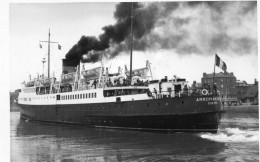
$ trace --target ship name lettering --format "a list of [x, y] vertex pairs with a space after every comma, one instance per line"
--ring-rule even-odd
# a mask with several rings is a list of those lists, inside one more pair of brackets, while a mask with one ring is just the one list
[[196, 101], [196, 102], [203, 101], [217, 101], [220, 99], [217, 97], [205, 97], [201, 98], [197, 98]]

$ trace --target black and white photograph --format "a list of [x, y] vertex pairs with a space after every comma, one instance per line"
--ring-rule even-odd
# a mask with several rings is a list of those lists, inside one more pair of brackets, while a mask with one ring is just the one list
[[172, 161], [219, 161], [230, 162], [259, 161], [259, 136], [258, 55], [258, 1], [129, 1], [125, 2], [117, 1], [45, 1], [10, 1], [8, 4], [7, 42], [8, 53], [1, 53], [7, 57], [8, 86], [2, 85], [7, 88], [7, 105], [2, 108], [8, 110], [8, 139], [10, 154], [5, 158], [12, 162], [31, 162], [44, 161], [67, 162], [129, 162]]

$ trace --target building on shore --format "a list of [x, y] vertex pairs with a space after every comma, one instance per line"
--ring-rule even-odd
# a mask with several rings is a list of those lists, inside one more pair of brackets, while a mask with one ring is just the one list
[[236, 92], [237, 98], [239, 102], [239, 103], [243, 103], [245, 102], [244, 99], [243, 99], [248, 90], [252, 85], [248, 84], [246, 81], [242, 81], [238, 80], [236, 82]]
[[242, 103], [253, 105], [257, 105], [259, 104], [258, 100], [259, 102], [258, 89], [258, 82], [255, 78], [255, 83], [253, 85], [249, 85], [249, 86], [245, 94], [241, 99]]
[[[220, 94], [221, 99], [222, 97], [223, 104], [228, 105], [233, 104], [237, 104], [238, 102], [236, 91], [236, 78], [233, 73], [232, 71], [231, 73], [225, 72], [221, 72], [219, 73], [215, 73], [214, 80], [215, 83], [218, 91]], [[202, 85], [207, 84], [211, 87], [209, 88], [213, 88], [213, 73], [209, 74], [203, 73], [203, 78], [202, 76], [201, 81]]]

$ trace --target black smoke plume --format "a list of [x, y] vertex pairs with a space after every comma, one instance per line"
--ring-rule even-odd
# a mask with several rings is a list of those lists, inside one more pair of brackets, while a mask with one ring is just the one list
[[[148, 47], [150, 50], [167, 49], [173, 49], [178, 54], [213, 54], [217, 52], [229, 52], [241, 55], [251, 53], [257, 53], [257, 30], [256, 19], [257, 15], [256, 9], [257, 3], [254, 1], [244, 2], [212, 1], [204, 2], [196, 1], [194, 2], [171, 2], [133, 3], [134, 7], [133, 32], [134, 41], [133, 46], [134, 50], [147, 50]], [[78, 42], [69, 51], [66, 55], [66, 59], [70, 60], [75, 65], [79, 64], [80, 60], [83, 62], [97, 62], [103, 55], [109, 59], [115, 57], [121, 52], [127, 50], [130, 43], [131, 19], [131, 11], [132, 3], [124, 2], [116, 5], [114, 16], [117, 22], [113, 25], [104, 26], [102, 29], [104, 32], [98, 38], [89, 36], [82, 36]]]
[[[95, 62], [99, 60], [101, 56], [100, 53], [89, 54], [89, 51], [101, 51], [107, 49], [112, 45], [112, 49], [109, 54], [106, 54], [106, 57], [111, 58], [115, 57], [119, 53], [126, 48], [123, 46], [128, 46], [130, 42], [130, 38], [129, 37], [131, 29], [131, 11], [132, 3], [124, 2], [116, 5], [116, 9], [114, 13], [114, 18], [116, 19], [116, 23], [113, 25], [109, 25], [102, 28], [104, 32], [103, 34], [99, 35], [99, 37], [82, 36], [78, 43], [73, 46], [66, 55], [66, 59], [71, 61], [75, 65], [79, 64], [80, 60], [83, 62]], [[161, 16], [167, 16], [171, 11], [173, 9], [177, 8], [179, 4], [177, 3], [172, 3], [168, 5], [164, 3], [162, 4], [165, 9], [165, 12], [159, 12], [160, 7], [157, 3], [153, 3], [148, 5], [142, 4], [135, 2], [133, 5], [133, 17], [134, 15], [133, 24], [133, 35], [135, 39], [140, 39], [145, 35], [151, 32], [151, 31], [155, 26], [156, 20]], [[136, 45], [136, 49], [143, 49], [147, 46], [144, 42], [140, 45]], [[82, 55], [92, 55], [86, 59], [82, 59]], [[123, 44], [119, 44], [123, 42]]]
[[[87, 36], [82, 36], [78, 43], [73, 46], [66, 55], [66, 59], [71, 60], [75, 65], [79, 64], [80, 60], [83, 62], [95, 62], [99, 60], [101, 56], [99, 52], [89, 53], [91, 51], [101, 51], [106, 49], [110, 47], [110, 44], [118, 44], [125, 40], [125, 38], [129, 35], [130, 31], [131, 15], [131, 7], [132, 3], [119, 3], [116, 7], [116, 11], [114, 12], [114, 16], [116, 20], [116, 24], [114, 25], [109, 25], [102, 28], [104, 32], [103, 34], [99, 35], [99, 38]], [[137, 3], [133, 3], [134, 7], [134, 11], [142, 7], [141, 5]], [[87, 59], [82, 59], [83, 54], [84, 55], [88, 55]], [[141, 36], [143, 34], [139, 32], [138, 32], [134, 32]]]

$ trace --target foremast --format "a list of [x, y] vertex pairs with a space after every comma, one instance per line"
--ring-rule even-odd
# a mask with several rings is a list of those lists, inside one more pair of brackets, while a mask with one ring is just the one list
[[48, 78], [50, 78], [50, 44], [53, 43], [59, 43], [57, 42], [51, 42], [50, 39], [50, 28], [49, 30], [48, 37], [48, 41], [40, 41], [38, 42], [44, 43], [48, 43]]

